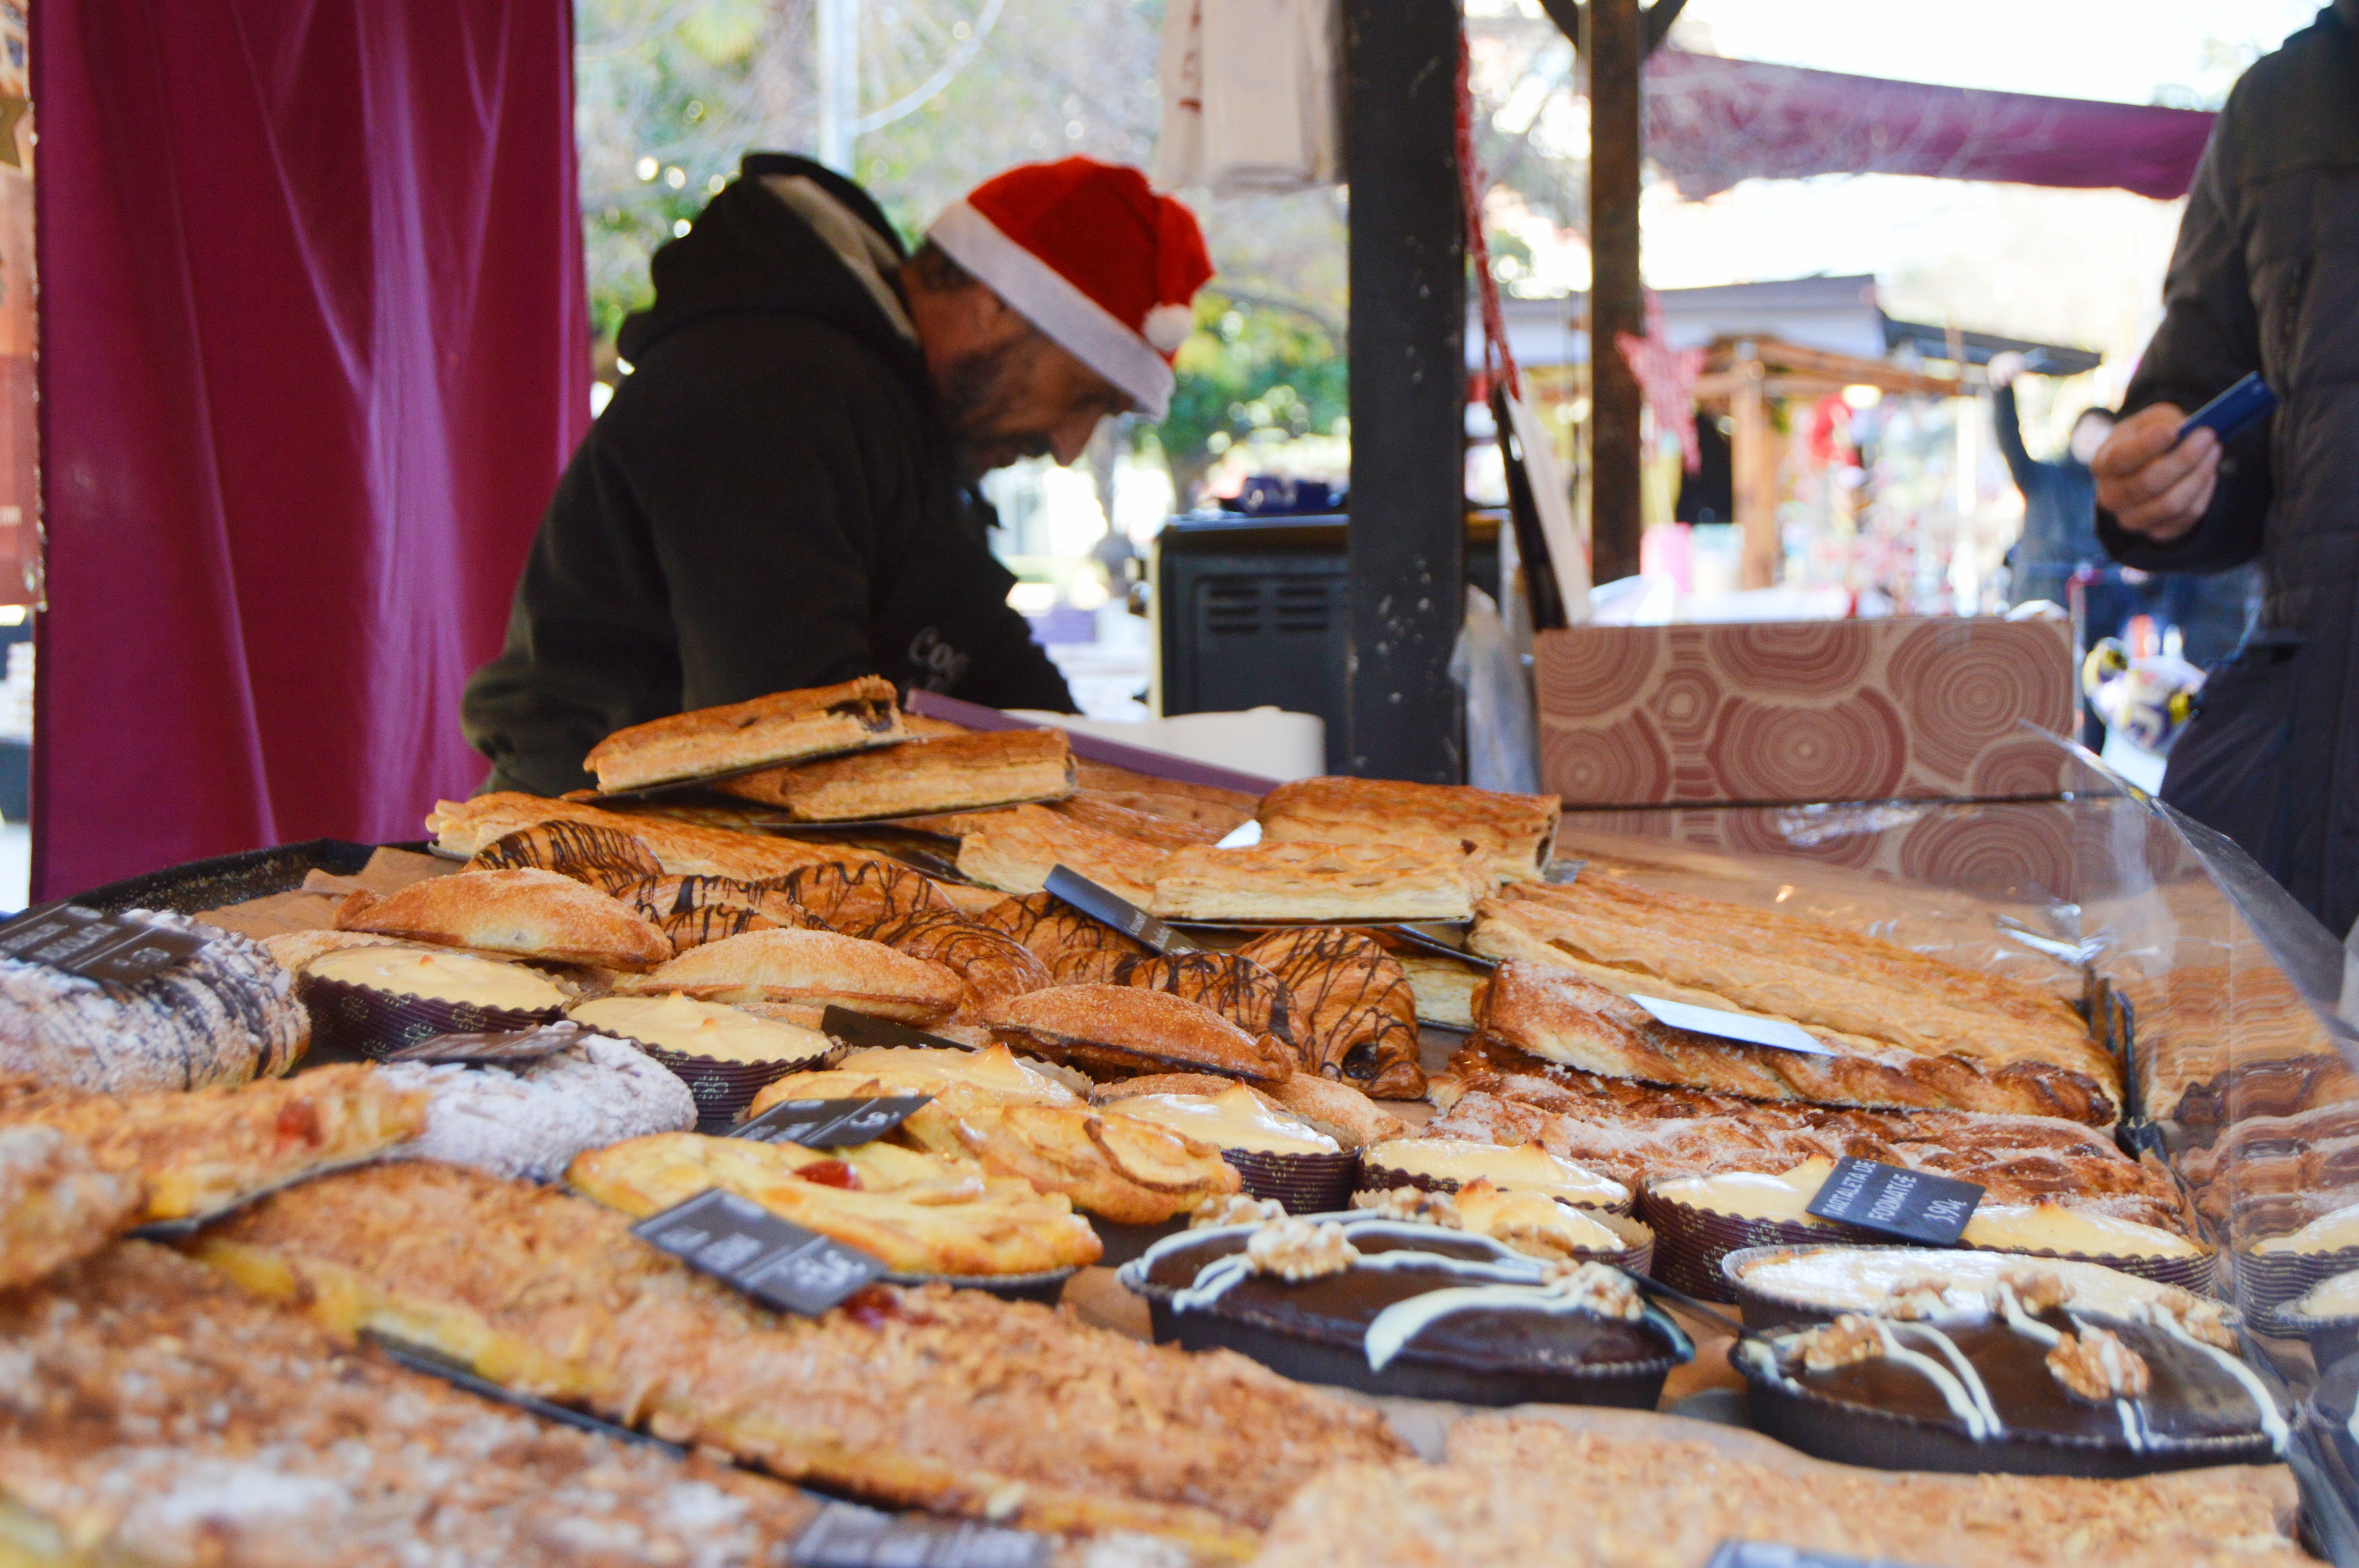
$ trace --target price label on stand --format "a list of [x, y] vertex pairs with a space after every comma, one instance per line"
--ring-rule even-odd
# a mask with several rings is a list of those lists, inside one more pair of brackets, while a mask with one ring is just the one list
[[1832, 1057], [1838, 1054], [1790, 1022], [1633, 994], [1629, 999], [1669, 1027], [1797, 1054]]
[[933, 1098], [928, 1094], [888, 1097], [784, 1100], [733, 1130], [731, 1136], [766, 1142], [788, 1142], [809, 1148], [833, 1148], [868, 1142], [885, 1135]]
[[831, 1004], [821, 1013], [821, 1033], [844, 1044], [878, 1048], [925, 1048], [969, 1051], [973, 1048], [957, 1042], [899, 1023]]
[[774, 1310], [815, 1316], [828, 1311], [885, 1273], [885, 1265], [875, 1258], [785, 1220], [738, 1195], [714, 1188], [631, 1227], [634, 1234]]
[[1934, 1246], [1955, 1246], [1985, 1190], [1976, 1184], [1848, 1156], [1841, 1160], [1805, 1209], [1809, 1214]]
[[1053, 869], [1044, 883], [1047, 892], [1089, 916], [1123, 932], [1158, 953], [1193, 952], [1201, 949], [1169, 925], [1116, 894], [1060, 864]]
[[86, 979], [128, 984], [144, 980], [193, 956], [211, 940], [206, 935], [160, 925], [123, 914], [110, 914], [68, 903], [34, 909], [0, 926], [0, 957], [37, 963]]
[[799, 1568], [1043, 1568], [1049, 1559], [1049, 1538], [1029, 1532], [922, 1515], [889, 1515], [838, 1500], [827, 1503], [792, 1544], [788, 1556]]

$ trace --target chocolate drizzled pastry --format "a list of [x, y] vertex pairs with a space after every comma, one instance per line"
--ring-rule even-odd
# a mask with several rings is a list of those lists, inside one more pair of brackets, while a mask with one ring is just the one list
[[619, 828], [557, 819], [506, 834], [476, 851], [465, 869], [472, 871], [540, 869], [573, 878], [612, 893], [624, 884], [663, 875], [663, 865], [651, 849], [636, 837]]
[[1202, 1004], [1256, 1035], [1268, 1034], [1293, 1043], [1291, 1004], [1286, 986], [1275, 974], [1242, 954], [1203, 952], [1117, 955], [1103, 949], [1060, 962], [1055, 972], [1060, 984], [1109, 983], [1164, 991]]
[[779, 879], [777, 885], [830, 928], [846, 935], [865, 937], [876, 927], [921, 909], [952, 910], [952, 906], [929, 879], [908, 868], [880, 859], [853, 864], [829, 863], [799, 869]]
[[653, 922], [672, 944], [675, 955], [702, 945], [755, 931], [778, 929], [780, 924], [742, 905], [713, 904], [670, 914]]
[[[644, 879], [616, 892], [614, 895], [673, 936], [677, 949], [749, 930], [768, 928], [824, 929], [828, 927], [776, 882], [750, 881], [728, 877], [698, 875]], [[712, 931], [684, 944], [679, 941], [679, 931]], [[734, 913], [757, 917], [762, 924], [735, 924]], [[684, 917], [710, 914], [712, 920], [699, 927]]]
[[1305, 928], [1269, 933], [1235, 950], [1270, 971], [1285, 985], [1292, 1004], [1289, 1016], [1302, 1072], [1346, 1080], [1375, 1098], [1413, 1099], [1424, 1094], [1425, 1079], [1419, 1065], [1417, 1016], [1409, 983], [1401, 967], [1367, 934], [1351, 929]]
[[[1041, 892], [1001, 900], [974, 917], [981, 923], [1009, 935], [1053, 968], [1063, 957], [1104, 952], [1119, 957], [1147, 953], [1147, 949], [1132, 937], [1079, 912], [1050, 893]], [[1106, 974], [1060, 983], [1113, 983]]]
[[1166, 1072], [1202, 1072], [1272, 1084], [1293, 1072], [1292, 1049], [1271, 1035], [1254, 1036], [1204, 1006], [1164, 991], [1121, 986], [1060, 986], [993, 1001], [982, 1010], [982, 1021], [1012, 1050], [1069, 1063], [1099, 1078]]
[[960, 976], [971, 992], [970, 1003], [1045, 989], [1053, 982], [1047, 966], [1014, 938], [944, 908], [919, 908], [868, 929], [864, 935], [896, 950], [943, 965]]

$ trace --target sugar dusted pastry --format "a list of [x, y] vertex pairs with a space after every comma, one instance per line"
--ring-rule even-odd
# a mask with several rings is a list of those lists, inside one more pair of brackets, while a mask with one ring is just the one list
[[1378, 843], [1332, 845], [1286, 841], [1234, 849], [1197, 847], [1174, 851], [1152, 870], [1150, 910], [1163, 917], [1212, 921], [1457, 921], [1468, 919], [1489, 872], [1456, 847], [1424, 843], [1406, 848]]
[[631, 1045], [603, 1035], [592, 1035], [553, 1055], [508, 1066], [408, 1064], [387, 1064], [377, 1069], [382, 1083], [425, 1097], [425, 1126], [419, 1136], [393, 1151], [392, 1157], [462, 1164], [494, 1174], [546, 1182], [558, 1180], [576, 1154], [641, 1135], [686, 1130], [697, 1124], [697, 1104], [681, 1079]]
[[690, 711], [617, 730], [590, 751], [582, 765], [597, 776], [601, 791], [614, 793], [857, 750], [898, 740], [902, 734], [894, 685], [881, 676], [869, 676], [832, 686], [778, 693], [745, 702]]
[[1409, 1135], [1410, 1126], [1378, 1105], [1370, 1097], [1349, 1084], [1298, 1071], [1266, 1087], [1266, 1093], [1291, 1111], [1335, 1131], [1346, 1148], [1362, 1149]]
[[405, 1164], [350, 1174], [279, 1194], [202, 1237], [198, 1255], [251, 1289], [295, 1305], [341, 1332], [389, 1321], [485, 1375], [758, 1465], [778, 1477], [1024, 1528], [1095, 1535], [1124, 1530], [1168, 1537], [1203, 1553], [1241, 1559], [1288, 1496], [1323, 1465], [1406, 1456], [1383, 1418], [1226, 1357], [1192, 1357], [1092, 1327], [1050, 1309], [969, 1291], [881, 1289], [818, 1318], [774, 1315], [630, 1235], [626, 1217], [572, 1195], [444, 1166]]
[[733, 1192], [787, 1219], [876, 1257], [894, 1273], [976, 1276], [1044, 1273], [1093, 1263], [1103, 1251], [1095, 1235], [1061, 1195], [1038, 1194], [1024, 1180], [987, 1175], [970, 1160], [899, 1149], [882, 1150], [864, 1162], [851, 1152], [810, 1151], [751, 1140], [671, 1133], [629, 1141], [582, 1153], [566, 1174], [571, 1188], [636, 1218], [645, 1218], [714, 1187]]
[[1072, 791], [1072, 756], [1065, 733], [1055, 730], [1017, 730], [919, 738], [897, 746], [756, 773], [722, 781], [715, 786], [729, 795], [778, 806], [797, 821], [831, 822], [967, 810], [1062, 797]]
[[612, 896], [553, 871], [523, 868], [461, 873], [427, 879], [387, 896], [356, 891], [337, 909], [337, 928], [559, 962], [634, 970], [648, 968], [671, 956], [672, 946], [663, 934]]
[[315, 1173], [384, 1153], [424, 1130], [426, 1100], [365, 1065], [319, 1066], [296, 1076], [191, 1091], [105, 1096], [57, 1091], [27, 1099], [9, 1109], [11, 1119], [51, 1128], [78, 1141], [100, 1169], [135, 1181], [144, 1189], [143, 1221], [161, 1221], [206, 1215], [260, 1192]]
[[1304, 1073], [1343, 1080], [1375, 1097], [1394, 1099], [1418, 1098], [1424, 1091], [1414, 995], [1398, 962], [1364, 932], [1343, 929], [1308, 928], [1271, 932], [1242, 946], [1237, 954], [1266, 967], [1288, 989], [1299, 1065]]
[[867, 937], [908, 955], [938, 963], [955, 973], [967, 984], [970, 1007], [995, 999], [1042, 989], [1053, 983], [1047, 967], [1013, 937], [946, 909], [919, 909], [869, 928]]
[[143, 1185], [138, 1176], [99, 1169], [82, 1142], [51, 1127], [27, 1124], [0, 1127], [0, 1293], [29, 1283], [103, 1248], [138, 1219], [143, 1207]]
[[1272, 1083], [1292, 1070], [1292, 1052], [1273, 1036], [1254, 1036], [1201, 1005], [1162, 991], [1119, 986], [1063, 986], [994, 1001], [980, 1011], [980, 1020], [1011, 1048], [1069, 1062], [1102, 1076], [1119, 1076], [1151, 1071], [1200, 1071]]
[[0, 1341], [8, 1346], [8, 1399], [0, 1405], [0, 1471], [8, 1480], [1, 1512], [11, 1564], [236, 1564], [240, 1568], [757, 1568], [782, 1563], [818, 1506], [790, 1487], [729, 1467], [590, 1434], [485, 1400], [256, 1300], [202, 1267], [159, 1247], [131, 1241], [30, 1290], [0, 1294]]
[[310, 1019], [294, 994], [292, 978], [259, 943], [164, 911], [133, 910], [125, 914], [163, 927], [202, 935], [207, 941], [195, 954], [133, 985], [102, 982], [22, 959], [0, 958], [0, 1075], [23, 1075], [53, 1084], [113, 1093], [191, 1088], [284, 1074], [299, 1059], [310, 1042]]
[[847, 859], [840, 849], [688, 821], [658, 813], [621, 813], [574, 801], [552, 799], [514, 792], [495, 792], [462, 802], [441, 801], [424, 821], [440, 849], [470, 857], [509, 833], [540, 825], [561, 821], [610, 828], [636, 838], [655, 854], [666, 874], [716, 875], [756, 881], [781, 876], [799, 868]]
[[1153, 879], [1167, 852], [1160, 848], [1100, 830], [1039, 806], [1020, 806], [1002, 810], [965, 814], [947, 820], [945, 827], [961, 836], [957, 869], [968, 880], [1011, 893], [1023, 894], [1042, 892], [1049, 872], [1061, 864], [1142, 908], [1151, 901]]
[[921, 910], [952, 908], [938, 885], [916, 871], [889, 860], [873, 858], [864, 860], [818, 865], [789, 873], [778, 883], [784, 893], [830, 928], [849, 935], [866, 936], [875, 927]]
[[783, 1001], [837, 1006], [920, 1025], [949, 1015], [966, 996], [965, 983], [942, 966], [899, 953], [880, 944], [821, 931], [773, 930], [755, 932], [695, 947], [645, 975], [621, 977], [615, 989], [627, 994], [654, 995], [677, 992], [712, 1001]]
[[1470, 840], [1495, 880], [1508, 881], [1538, 878], [1552, 854], [1562, 802], [1551, 795], [1506, 794], [1458, 786], [1332, 776], [1287, 782], [1263, 798], [1256, 812], [1266, 843], [1397, 844], [1409, 836]]

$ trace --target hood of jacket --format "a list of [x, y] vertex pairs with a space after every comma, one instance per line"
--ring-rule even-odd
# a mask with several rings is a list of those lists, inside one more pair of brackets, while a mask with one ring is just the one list
[[889, 222], [864, 190], [823, 166], [792, 155], [757, 153], [745, 156], [737, 178], [714, 196], [687, 233], [658, 247], [650, 263], [655, 302], [626, 319], [617, 336], [617, 351], [625, 362], [642, 357], [671, 332], [714, 315], [740, 312], [789, 313], [821, 322], [854, 337], [923, 391], [927, 384], [922, 355], [902, 323], [888, 316], [875, 291], [881, 287], [897, 300], [897, 281], [871, 270], [864, 278], [846, 256], [771, 186], [789, 182], [801, 188], [805, 200], [827, 203], [872, 233], [863, 248], [896, 265], [906, 254]]

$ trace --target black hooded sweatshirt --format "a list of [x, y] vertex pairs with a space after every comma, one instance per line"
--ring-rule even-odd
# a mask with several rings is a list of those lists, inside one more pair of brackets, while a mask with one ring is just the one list
[[[860, 188], [806, 158], [756, 153], [683, 235], [654, 254], [655, 304], [623, 325], [617, 351], [630, 371], [566, 468], [516, 586], [504, 652], [470, 678], [462, 708], [467, 738], [495, 764], [487, 786], [551, 795], [595, 784], [581, 765], [586, 752], [613, 730], [678, 712], [881, 672], [903, 689], [926, 688], [997, 706], [1073, 710], [1066, 684], [1005, 599], [1014, 579], [986, 548], [992, 513], [962, 481], [893, 271], [903, 253], [887, 220]], [[765, 181], [791, 183], [793, 206]]]

